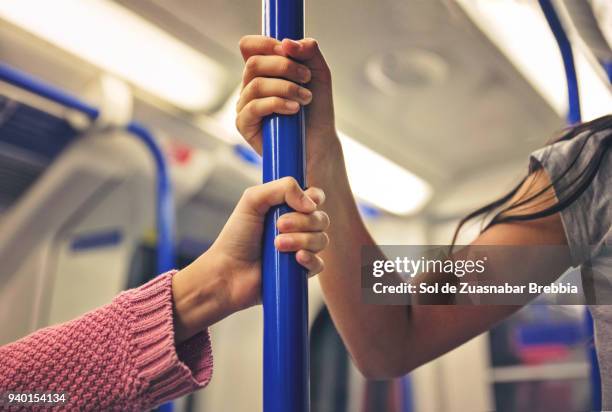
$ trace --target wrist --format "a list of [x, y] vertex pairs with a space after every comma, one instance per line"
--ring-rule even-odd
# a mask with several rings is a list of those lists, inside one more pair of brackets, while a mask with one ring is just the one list
[[175, 341], [179, 343], [191, 337], [229, 315], [231, 311], [228, 302], [228, 287], [226, 279], [222, 276], [221, 267], [207, 251], [191, 264], [174, 275], [172, 282], [172, 288], [175, 334]]
[[320, 136], [318, 139], [326, 143], [323, 149], [316, 151], [320, 153], [309, 153], [309, 157], [307, 161], [307, 181], [309, 186], [316, 186], [326, 191], [332, 188], [346, 180], [346, 172], [342, 148], [338, 134], [334, 131]]
[[308, 163], [308, 167], [307, 182], [309, 186], [314, 186], [322, 189], [326, 194], [326, 200], [321, 209], [329, 215], [333, 223], [332, 226], [355, 225], [359, 222], [362, 222], [356, 202], [350, 184], [345, 163], [344, 155], [341, 143], [337, 132], [334, 131], [324, 136], [321, 134], [321, 138], [328, 143], [320, 156], [312, 156]]

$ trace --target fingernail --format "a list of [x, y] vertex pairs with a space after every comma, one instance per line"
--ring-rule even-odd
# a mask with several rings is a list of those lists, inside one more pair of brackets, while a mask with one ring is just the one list
[[302, 82], [305, 82], [309, 80], [309, 70], [303, 67], [298, 67], [297, 71], [298, 75], [298, 76]]
[[299, 107], [299, 103], [294, 101], [287, 101], [286, 100], [285, 105], [288, 110], [296, 111]]
[[281, 44], [278, 44], [274, 46], [273, 51], [277, 54], [283, 54], [283, 49]]
[[304, 101], [309, 101], [312, 96], [312, 94], [309, 89], [303, 88], [299, 88], [298, 93], [299, 97]]
[[291, 39], [287, 39], [291, 44], [297, 47], [301, 47], [301, 43], [297, 41]]

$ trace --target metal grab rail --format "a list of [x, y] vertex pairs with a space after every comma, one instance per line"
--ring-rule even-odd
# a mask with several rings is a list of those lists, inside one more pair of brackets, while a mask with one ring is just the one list
[[[309, 412], [309, 360], [307, 276], [304, 269], [296, 262], [294, 253], [281, 253], [274, 247], [274, 239], [277, 233], [276, 224], [278, 217], [291, 210], [285, 205], [272, 209], [266, 216], [262, 263], [262, 295], [264, 318], [264, 343], [263, 400], [265, 412]], [[298, 114], [289, 116], [273, 115], [266, 119], [263, 126], [263, 180], [266, 182], [288, 176], [293, 177], [305, 188], [305, 169], [304, 114], [302, 109]], [[304, 0], [264, 0], [263, 33], [280, 40], [287, 38], [296, 40], [304, 38]]]
[[[172, 188], [167, 164], [162, 150], [148, 129], [136, 122], [130, 122], [126, 127], [127, 131], [142, 140], [148, 150], [152, 154], [156, 167], [157, 189], [156, 198], [157, 208], [156, 212], [157, 220], [156, 224], [158, 233], [157, 246], [158, 255], [157, 262], [157, 272], [162, 273], [173, 268], [174, 264], [174, 242], [173, 238], [174, 224], [174, 207], [172, 195]], [[5, 64], [0, 63], [0, 80], [42, 97], [83, 114], [92, 120], [97, 119], [100, 115], [99, 109], [90, 105], [67, 93], [34, 77], [21, 72]]]

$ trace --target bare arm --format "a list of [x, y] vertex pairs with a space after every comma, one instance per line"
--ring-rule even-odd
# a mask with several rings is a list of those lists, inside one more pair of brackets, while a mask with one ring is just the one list
[[[327, 303], [335, 323], [356, 364], [363, 374], [371, 378], [382, 378], [402, 375], [491, 328], [494, 324], [517, 310], [518, 306], [485, 306], [427, 305], [395, 306], [369, 305], [362, 303], [361, 290], [361, 261], [354, 256], [359, 256], [362, 245], [375, 245], [359, 215], [345, 178], [338, 172], [334, 184], [334, 196], [329, 196], [326, 208], [332, 222], [328, 231], [330, 246], [322, 255], [326, 263], [326, 269], [319, 277]], [[528, 222], [496, 225], [483, 233], [474, 241], [473, 245], [565, 245], [566, 241], [560, 217], [554, 216]], [[551, 258], [547, 273], [543, 273], [526, 261], [489, 261], [487, 267], [491, 269], [513, 266], [519, 280], [554, 280], [570, 266], [569, 254], [563, 259]], [[527, 181], [515, 200], [548, 185], [548, 176], [539, 173]], [[523, 213], [535, 207], [541, 208], [548, 204], [526, 205], [516, 212]], [[548, 194], [546, 202], [554, 202], [554, 195]]]

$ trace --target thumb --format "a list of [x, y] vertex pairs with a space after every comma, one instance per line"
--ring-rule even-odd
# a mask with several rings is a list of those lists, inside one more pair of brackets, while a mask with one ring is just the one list
[[243, 211], [260, 216], [264, 216], [271, 207], [285, 203], [297, 212], [306, 213], [311, 213], [315, 211], [317, 206], [315, 202], [307, 196], [295, 179], [291, 177], [286, 177], [271, 182], [249, 188], [244, 193], [239, 203], [238, 207]]

